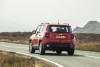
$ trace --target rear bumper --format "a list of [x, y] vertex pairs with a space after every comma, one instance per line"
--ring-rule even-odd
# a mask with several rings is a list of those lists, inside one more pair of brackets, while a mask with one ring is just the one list
[[69, 50], [70, 48], [74, 48], [74, 45], [73, 44], [65, 43], [45, 43], [47, 44], [43, 44], [43, 48], [47, 50], [55, 50], [53, 51], [58, 50], [66, 51]]

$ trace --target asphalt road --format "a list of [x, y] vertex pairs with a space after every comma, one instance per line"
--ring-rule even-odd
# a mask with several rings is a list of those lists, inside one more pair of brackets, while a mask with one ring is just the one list
[[84, 51], [80, 51], [76, 50], [75, 53], [75, 55], [73, 56], [69, 56], [68, 57], [67, 52], [63, 52], [62, 55], [56, 55], [56, 52], [48, 51], [47, 50], [45, 55], [41, 55], [37, 54], [39, 53], [38, 49], [35, 54], [30, 54], [28, 50], [28, 45], [24, 45], [18, 44], [8, 43], [0, 42], [0, 50], [5, 50], [9, 51], [18, 52], [26, 54], [33, 56], [35, 56], [47, 59], [57, 63], [65, 67], [100, 67], [100, 52], [94, 52]]

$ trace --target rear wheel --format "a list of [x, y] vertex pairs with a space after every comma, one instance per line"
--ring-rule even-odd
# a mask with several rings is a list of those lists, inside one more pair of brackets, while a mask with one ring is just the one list
[[69, 55], [73, 56], [74, 54], [74, 49], [69, 49], [68, 51], [68, 55]]
[[31, 53], [35, 53], [35, 48], [34, 50], [31, 42], [29, 45], [29, 52]]
[[61, 54], [63, 52], [59, 50], [56, 51], [57, 54]]
[[40, 55], [44, 55], [45, 53], [45, 49], [43, 47], [42, 43], [40, 43], [39, 48], [39, 53]]

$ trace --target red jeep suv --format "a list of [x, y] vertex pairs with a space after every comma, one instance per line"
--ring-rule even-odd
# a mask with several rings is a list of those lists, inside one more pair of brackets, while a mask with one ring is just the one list
[[72, 32], [71, 26], [68, 24], [52, 24], [46, 23], [42, 23], [35, 29], [37, 30], [33, 30], [33, 34], [30, 38], [29, 51], [31, 53], [35, 53], [35, 50], [39, 50], [39, 54], [42, 55], [44, 55], [46, 50], [49, 50], [56, 51], [57, 54], [61, 54], [63, 50], [64, 51], [67, 51], [68, 53], [68, 55], [74, 55], [74, 51], [75, 45], [74, 40], [75, 38]]

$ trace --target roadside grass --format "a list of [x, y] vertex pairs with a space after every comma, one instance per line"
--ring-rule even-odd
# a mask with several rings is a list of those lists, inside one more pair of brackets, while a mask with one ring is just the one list
[[29, 37], [33, 34], [30, 32], [4, 32], [0, 33], [0, 41], [2, 42], [6, 42], [20, 44], [27, 44], [25, 45], [29, 44]]
[[100, 42], [78, 42], [77, 41], [76, 46], [75, 48], [78, 50], [80, 50], [91, 51], [100, 52]]
[[11, 53], [3, 51], [0, 51], [0, 67], [55, 67], [57, 66], [52, 65], [49, 63], [47, 63], [41, 60], [34, 58], [21, 55], [15, 53]]
[[35, 67], [35, 61], [34, 60], [36, 59], [30, 59], [22, 57], [18, 57], [17, 55], [13, 54], [7, 54], [9, 53], [5, 54], [3, 53], [1, 54], [0, 55], [0, 67]]
[[92, 34], [86, 33], [88, 34], [84, 33], [80, 33], [78, 34], [74, 34], [76, 38], [76, 49], [80, 50], [91, 51], [100, 52], [100, 34]]
[[28, 45], [29, 43], [29, 41], [27, 40], [12, 40], [12, 41], [8, 39], [0, 39], [0, 42], [7, 42], [11, 43], [20, 44]]

